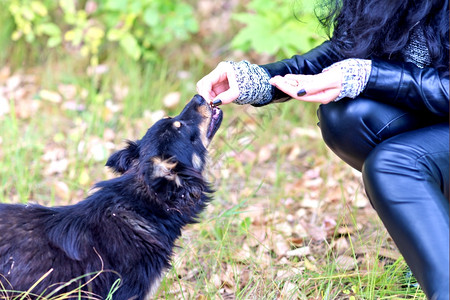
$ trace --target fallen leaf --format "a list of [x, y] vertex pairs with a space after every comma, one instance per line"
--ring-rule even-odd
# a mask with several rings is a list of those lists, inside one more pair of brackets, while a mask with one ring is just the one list
[[76, 97], [77, 92], [77, 88], [75, 85], [71, 84], [59, 84], [58, 87], [58, 91], [64, 98], [68, 100], [73, 99]]
[[357, 264], [356, 260], [352, 257], [345, 255], [341, 255], [336, 258], [335, 262], [337, 266], [337, 269], [341, 271], [347, 271], [352, 270], [356, 268]]
[[298, 289], [299, 289], [298, 285], [293, 283], [289, 281], [286, 281], [284, 284], [280, 297], [277, 299], [288, 299], [292, 300], [299, 299], [298, 296]]
[[310, 271], [317, 272], [317, 266], [312, 263], [311, 263], [309, 259], [305, 258], [304, 261], [304, 265], [306, 269]]
[[56, 196], [64, 200], [68, 200], [70, 197], [70, 190], [68, 186], [65, 182], [59, 181], [57, 181], [53, 183], [53, 186], [55, 193]]
[[288, 155], [287, 158], [288, 161], [293, 161], [297, 160], [300, 155], [302, 152], [301, 148], [300, 147], [296, 145], [297, 146], [292, 147], [292, 149], [290, 150]]
[[8, 100], [4, 97], [0, 95], [0, 116], [8, 114], [10, 111], [10, 105]]
[[287, 251], [286, 254], [289, 257], [302, 257], [310, 254], [311, 252], [309, 245], [304, 247], [298, 248], [293, 250]]
[[165, 108], [169, 109], [173, 109], [177, 107], [180, 102], [181, 97], [181, 93], [179, 92], [170, 92], [172, 93], [168, 93], [163, 99], [163, 104]]
[[276, 241], [274, 246], [273, 249], [273, 250], [278, 257], [284, 256], [285, 255], [290, 251], [290, 247], [288, 243], [288, 242], [283, 239]]
[[68, 160], [64, 158], [65, 159], [55, 160], [50, 162], [45, 169], [44, 172], [45, 175], [49, 175], [60, 174], [67, 170], [68, 164], [69, 166], [69, 162]]
[[346, 237], [341, 237], [337, 239], [332, 241], [331, 247], [335, 249], [335, 250], [338, 254], [342, 254], [346, 252], [349, 248], [350, 247]]
[[275, 148], [275, 145], [271, 144], [268, 144], [264, 146], [260, 148], [260, 149], [258, 152], [258, 162], [261, 163], [267, 162], [272, 156]]
[[103, 64], [101, 65], [93, 66], [89, 66], [87, 69], [87, 73], [89, 76], [98, 75], [107, 74], [105, 73], [109, 72], [109, 68], [107, 65]]
[[21, 77], [18, 75], [14, 75], [10, 77], [9, 77], [6, 82], [6, 90], [7, 92], [11, 92], [19, 87], [21, 83]]
[[39, 94], [40, 99], [54, 103], [56, 103], [57, 104], [62, 102], [62, 96], [57, 92], [44, 89], [40, 91]]

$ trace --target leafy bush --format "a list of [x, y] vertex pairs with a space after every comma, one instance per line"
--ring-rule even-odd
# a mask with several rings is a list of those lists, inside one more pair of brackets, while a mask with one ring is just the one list
[[279, 58], [284, 58], [289, 56], [307, 51], [322, 42], [324, 39], [317, 34], [318, 22], [313, 12], [314, 8], [314, 1], [306, 0], [274, 0], [270, 1], [262, 0], [253, 0], [248, 4], [249, 12], [233, 14], [234, 19], [246, 25], [235, 37], [232, 42], [232, 46], [237, 49], [247, 52], [253, 50], [259, 53], [264, 53], [277, 56]]
[[194, 16], [193, 9], [189, 4], [183, 1], [169, 0], [113, 0], [97, 1], [89, 0], [85, 1], [63, 0], [56, 1], [18, 0], [4, 0], [8, 9], [14, 20], [16, 28], [11, 37], [15, 41], [23, 39], [32, 44], [45, 42], [46, 48], [63, 47], [78, 50], [83, 56], [90, 57], [90, 65], [97, 65], [100, 51], [111, 44], [118, 43], [123, 50], [131, 57], [136, 60], [140, 59], [151, 60], [158, 58], [158, 53], [173, 41], [183, 41], [189, 39], [192, 34], [198, 31], [198, 24]]

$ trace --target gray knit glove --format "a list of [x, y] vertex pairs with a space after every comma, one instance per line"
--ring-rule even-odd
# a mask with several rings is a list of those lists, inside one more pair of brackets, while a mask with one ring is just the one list
[[235, 72], [240, 94], [238, 98], [233, 102], [241, 105], [248, 104], [262, 105], [270, 102], [272, 98], [272, 85], [269, 83], [270, 77], [264, 69], [256, 64], [252, 64], [245, 60], [240, 62], [235, 62], [227, 61], [232, 65]]
[[343, 98], [354, 98], [358, 96], [365, 88], [367, 84], [371, 71], [372, 64], [371, 60], [358, 59], [350, 58], [352, 59], [347, 59], [337, 62], [326, 68], [322, 71], [324, 72], [332, 68], [339, 67], [343, 73], [342, 88], [338, 97], [333, 101], [338, 101]]

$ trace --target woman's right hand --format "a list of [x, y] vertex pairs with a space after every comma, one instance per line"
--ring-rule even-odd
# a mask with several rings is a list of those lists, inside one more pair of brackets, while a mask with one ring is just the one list
[[235, 72], [233, 67], [230, 63], [224, 62], [220, 62], [214, 70], [197, 82], [197, 92], [202, 96], [209, 102], [211, 101], [220, 100], [224, 104], [230, 103], [238, 98], [240, 94]]

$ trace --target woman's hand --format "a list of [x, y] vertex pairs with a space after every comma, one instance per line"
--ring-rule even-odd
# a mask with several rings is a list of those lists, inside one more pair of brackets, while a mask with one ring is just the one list
[[283, 77], [281, 76], [276, 76], [270, 79], [270, 83], [293, 98], [301, 101], [314, 102], [325, 104], [335, 100], [339, 96], [342, 86], [342, 72], [340, 68], [330, 68], [329, 70], [315, 75], [300, 75], [288, 74]]
[[235, 73], [233, 67], [230, 63], [222, 62], [217, 65], [217, 66], [213, 71], [201, 79], [197, 84], [197, 92], [202, 96], [208, 101], [220, 100], [224, 104], [230, 103], [235, 100], [239, 97], [239, 89]]

